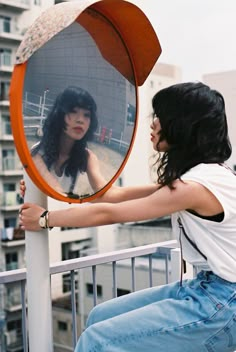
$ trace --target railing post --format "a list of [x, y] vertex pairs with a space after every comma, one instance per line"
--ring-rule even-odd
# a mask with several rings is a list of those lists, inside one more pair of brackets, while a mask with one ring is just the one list
[[[27, 278], [28, 313], [29, 339], [29, 352], [53, 352], [52, 324], [52, 315], [50, 282], [49, 267], [49, 257], [48, 234], [48, 230], [43, 230], [39, 232], [26, 231], [26, 256]], [[43, 193], [39, 191], [29, 178], [27, 174], [25, 174], [26, 193], [24, 201], [36, 203], [47, 209], [47, 197]]]
[[179, 248], [175, 248], [170, 251], [171, 255], [171, 282], [177, 281], [180, 279], [181, 265], [181, 261], [180, 250]]

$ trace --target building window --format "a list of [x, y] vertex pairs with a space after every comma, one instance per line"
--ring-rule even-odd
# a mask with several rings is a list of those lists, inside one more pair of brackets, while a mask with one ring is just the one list
[[[3, 186], [3, 203], [1, 203], [5, 206], [15, 206], [22, 203], [22, 199], [19, 193], [16, 192], [16, 184], [14, 183], [4, 183]], [[5, 164], [4, 163], [5, 167], [7, 165], [7, 168], [4, 169], [6, 170], [10, 170], [10, 166], [13, 166], [9, 164]]]
[[16, 228], [17, 219], [14, 217], [12, 218], [8, 218], [4, 219], [4, 228]]
[[[14, 286], [14, 284], [8, 284], [6, 288], [6, 296], [9, 308], [12, 307], [16, 306], [21, 305], [21, 293], [19, 287]], [[12, 326], [12, 330], [15, 330], [14, 325]], [[21, 330], [22, 329], [19, 329], [19, 333]]]
[[154, 81], [151, 80], [150, 83], [150, 87], [153, 88], [154, 88]]
[[[93, 289], [93, 285], [89, 283], [86, 284], [87, 295], [92, 295], [94, 294]], [[100, 297], [101, 299], [103, 292], [102, 287], [101, 285], [97, 285], [97, 297]]]
[[136, 108], [133, 105], [129, 104], [127, 106], [127, 124], [129, 125], [133, 125], [135, 121], [136, 112]]
[[18, 253], [16, 252], [12, 252], [10, 253], [6, 253], [5, 258], [6, 264], [6, 268], [7, 272], [9, 270], [14, 270], [18, 269]]
[[[9, 96], [10, 82], [1, 82], [0, 85], [0, 100], [7, 100], [7, 101], [9, 100]], [[0, 60], [0, 66], [1, 64], [1, 58]], [[1, 52], [0, 54], [1, 56]]]
[[[62, 276], [63, 284], [63, 293], [70, 292], [71, 292], [71, 275], [69, 274], [65, 274]], [[75, 284], [75, 288], [77, 291], [78, 287], [78, 282], [76, 279]]]
[[118, 181], [118, 186], [121, 187], [123, 186], [123, 178], [121, 177], [119, 177], [117, 183]]
[[3, 113], [2, 118], [2, 131], [3, 135], [12, 135], [12, 133], [10, 119], [9, 115], [4, 115]]
[[11, 49], [1, 48], [0, 51], [0, 65], [3, 66], [12, 66], [12, 53]]
[[88, 239], [75, 241], [71, 242], [62, 243], [61, 249], [62, 251], [62, 260], [65, 260], [79, 258], [81, 250], [84, 250], [91, 247], [91, 241], [88, 237]]
[[130, 293], [131, 291], [130, 290], [117, 288], [117, 297], [125, 295]]
[[58, 324], [58, 330], [61, 331], [67, 331], [68, 329], [68, 324], [67, 323], [62, 321], [58, 321], [57, 326]]
[[22, 331], [22, 327], [21, 320], [15, 320], [7, 322], [7, 329], [8, 331], [12, 331], [16, 330], [18, 332]]
[[15, 183], [5, 183], [3, 186], [4, 193], [5, 192], [11, 192], [16, 190], [16, 186]]
[[[3, 149], [2, 152], [2, 169], [5, 171], [11, 170], [15, 170], [15, 153], [14, 149]], [[5, 184], [4, 187], [4, 191], [15, 191], [15, 184]]]
[[11, 18], [9, 17], [4, 16], [0, 16], [0, 31], [7, 32], [5, 33], [10, 33], [11, 29]]

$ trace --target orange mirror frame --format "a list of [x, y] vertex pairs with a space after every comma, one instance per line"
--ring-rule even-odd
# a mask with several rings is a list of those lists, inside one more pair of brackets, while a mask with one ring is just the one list
[[[153, 67], [161, 53], [161, 48], [156, 34], [147, 18], [138, 7], [124, 0], [103, 0], [95, 2], [91, 0], [84, 3], [80, 10], [76, 9], [75, 19], [70, 22], [67, 26], [75, 21], [84, 27], [93, 38], [100, 50], [102, 56], [122, 74], [127, 79], [133, 83], [136, 89], [136, 121], [129, 149], [124, 160], [119, 169], [106, 186], [91, 196], [77, 199], [69, 198], [57, 192], [49, 186], [39, 173], [32, 159], [27, 143], [24, 131], [23, 114], [22, 109], [24, 82], [27, 65], [27, 59], [15, 65], [12, 77], [10, 89], [10, 111], [12, 131], [17, 151], [23, 166], [31, 179], [40, 190], [52, 198], [69, 203], [80, 203], [90, 201], [100, 196], [107, 191], [116, 180], [124, 168], [132, 149], [135, 137], [137, 126], [138, 104], [137, 87], [143, 84]], [[106, 29], [101, 21], [99, 27], [94, 15], [97, 13], [103, 16], [117, 32], [126, 48], [130, 61], [128, 64], [123, 61], [118, 62], [113, 54], [114, 47], [113, 38]], [[59, 4], [54, 6], [72, 6], [73, 2]], [[89, 3], [88, 7], [85, 6]]]

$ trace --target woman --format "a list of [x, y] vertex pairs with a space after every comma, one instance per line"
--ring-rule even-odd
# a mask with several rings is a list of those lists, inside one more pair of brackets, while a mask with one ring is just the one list
[[91, 95], [85, 90], [81, 88], [72, 86], [67, 88], [61, 93], [57, 97], [51, 111], [45, 121], [43, 128], [43, 136], [40, 142], [33, 147], [31, 152], [34, 161], [41, 175], [51, 187], [62, 193], [67, 193], [68, 195], [77, 194], [81, 191], [75, 188], [76, 181], [80, 174], [86, 172], [92, 189], [96, 192], [105, 186], [106, 182], [100, 173], [98, 160], [96, 156], [87, 146], [87, 142], [93, 139], [94, 132], [96, 131], [98, 123], [96, 113], [97, 107], [95, 102]]
[[[192, 264], [202, 265], [203, 270], [192, 280], [185, 280], [159, 287], [151, 288], [114, 299], [96, 306], [90, 313], [85, 330], [78, 341], [75, 352], [114, 352], [118, 351], [179, 352], [228, 352], [236, 350], [236, 181], [236, 177], [224, 163], [231, 156], [231, 147], [228, 136], [224, 99], [220, 93], [201, 83], [183, 83], [166, 88], [158, 92], [152, 100], [154, 118], [151, 127], [151, 138], [154, 149], [158, 151], [157, 185], [138, 188], [112, 189], [105, 194], [104, 200], [111, 202], [119, 200], [118, 204], [101, 203], [64, 210], [52, 211], [48, 214], [46, 226], [91, 226], [151, 219], [171, 214], [173, 231], [180, 240], [184, 259]], [[35, 231], [40, 230], [39, 217], [46, 210], [34, 204], [23, 204], [19, 222], [24, 229]]]

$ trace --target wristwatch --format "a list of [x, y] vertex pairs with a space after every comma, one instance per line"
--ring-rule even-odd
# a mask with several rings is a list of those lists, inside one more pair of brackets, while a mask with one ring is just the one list
[[40, 215], [39, 222], [39, 226], [44, 229], [48, 228], [48, 220], [47, 216], [48, 214], [48, 210], [46, 210]]

